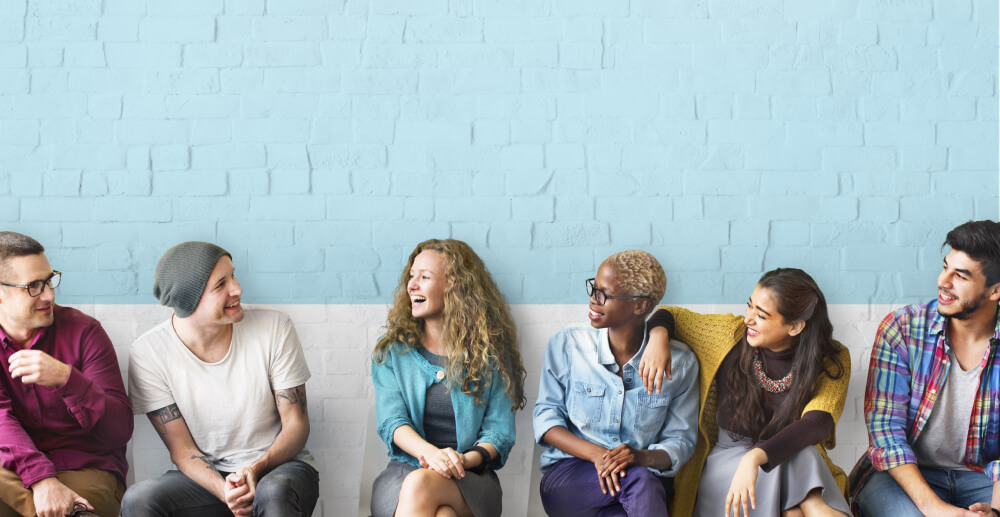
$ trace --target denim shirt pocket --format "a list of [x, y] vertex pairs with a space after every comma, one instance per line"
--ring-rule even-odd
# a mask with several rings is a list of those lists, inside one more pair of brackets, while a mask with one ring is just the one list
[[576, 424], [600, 422], [605, 391], [605, 386], [590, 384], [574, 380], [570, 397], [570, 417]]
[[641, 392], [638, 397], [635, 426], [639, 430], [645, 432], [658, 432], [663, 428], [666, 418], [671, 400], [671, 395], [667, 393], [650, 395]]

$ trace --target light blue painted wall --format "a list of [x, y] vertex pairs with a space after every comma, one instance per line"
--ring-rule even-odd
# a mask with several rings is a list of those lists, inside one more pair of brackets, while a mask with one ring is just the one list
[[55, 267], [67, 272], [60, 300], [79, 303], [149, 303], [154, 263], [168, 246], [186, 239], [214, 240], [232, 251], [249, 300], [276, 303], [385, 303], [412, 245], [426, 237], [456, 237], [478, 249], [512, 303], [580, 303], [584, 281], [606, 255], [640, 247], [656, 254], [669, 272], [668, 302], [706, 303], [741, 301], [762, 271], [778, 266], [801, 266], [815, 275], [833, 303], [899, 302], [925, 298], [940, 262], [940, 244], [947, 230], [968, 218], [998, 218], [997, 0], [707, 0], [703, 1], [493, 0], [3, 0], [0, 4], [0, 225], [42, 239]]

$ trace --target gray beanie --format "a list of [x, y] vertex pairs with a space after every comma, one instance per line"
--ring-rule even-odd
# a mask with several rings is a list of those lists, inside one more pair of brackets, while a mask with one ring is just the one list
[[153, 293], [159, 300], [162, 305], [173, 308], [177, 316], [184, 318], [192, 314], [198, 305], [206, 284], [212, 271], [220, 259], [224, 256], [232, 257], [230, 253], [218, 246], [207, 242], [189, 241], [174, 246], [164, 253], [155, 270]]

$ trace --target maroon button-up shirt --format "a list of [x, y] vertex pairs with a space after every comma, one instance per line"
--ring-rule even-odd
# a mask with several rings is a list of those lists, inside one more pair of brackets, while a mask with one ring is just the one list
[[22, 348], [0, 328], [0, 466], [18, 474], [26, 488], [43, 478], [55, 476], [57, 471], [93, 468], [113, 472], [124, 482], [127, 470], [126, 445], [132, 434], [134, 421], [115, 351], [109, 338], [98, 321], [75, 309], [54, 305], [54, 324], [40, 330], [28, 348], [42, 351], [71, 366], [70, 376], [62, 387], [49, 387], [24, 383], [19, 379], [12, 379], [9, 369], [10, 356]]

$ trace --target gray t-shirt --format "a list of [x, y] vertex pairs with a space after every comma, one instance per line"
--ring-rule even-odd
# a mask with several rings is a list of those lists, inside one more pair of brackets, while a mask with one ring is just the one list
[[963, 371], [958, 362], [953, 350], [949, 350], [950, 367], [947, 379], [937, 398], [922, 432], [913, 447], [919, 466], [955, 470], [970, 470], [963, 462], [973, 407], [979, 385], [982, 363], [967, 371]]
[[[447, 388], [443, 382], [434, 382], [426, 391], [424, 418], [423, 424], [425, 435], [425, 440], [439, 448], [450, 447], [454, 449], [458, 449], [455, 414], [450, 394]], [[418, 347], [419, 352], [432, 365], [443, 368], [447, 365], [447, 357], [433, 354], [422, 347]]]
[[[268, 449], [281, 429], [281, 421], [272, 392], [305, 384], [310, 375], [299, 339], [290, 318], [283, 312], [268, 308], [243, 305], [245, 318], [234, 326], [229, 351], [220, 361], [212, 363], [204, 362], [188, 349], [178, 337], [169, 319], [141, 335], [131, 347], [128, 383], [134, 414], [145, 414], [176, 403], [188, 427], [195, 444], [212, 460], [216, 469], [229, 473], [252, 463]], [[316, 468], [315, 461], [304, 448], [296, 458]]]

